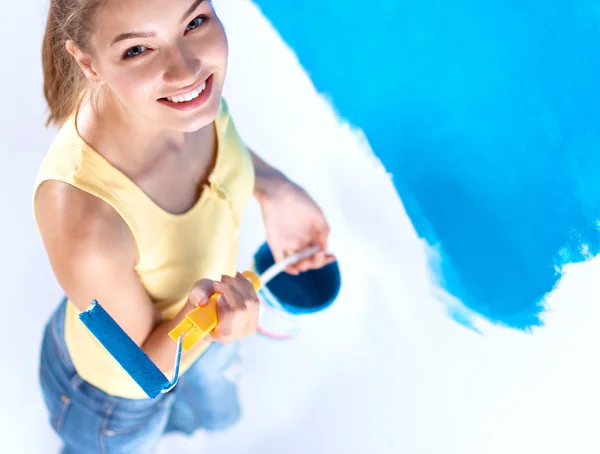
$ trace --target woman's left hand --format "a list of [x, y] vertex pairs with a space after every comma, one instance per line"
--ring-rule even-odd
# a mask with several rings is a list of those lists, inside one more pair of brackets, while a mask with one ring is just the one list
[[268, 242], [276, 263], [289, 256], [311, 246], [319, 246], [320, 250], [316, 254], [297, 263], [285, 269], [287, 273], [295, 275], [311, 269], [318, 269], [336, 260], [334, 256], [326, 251], [330, 229], [321, 209], [305, 190], [287, 179], [278, 183], [277, 189], [268, 196], [260, 201]]

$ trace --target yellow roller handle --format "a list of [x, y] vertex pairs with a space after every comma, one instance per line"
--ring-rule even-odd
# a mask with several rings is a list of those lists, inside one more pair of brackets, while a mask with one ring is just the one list
[[[219, 294], [215, 293], [205, 305], [197, 307], [188, 313], [183, 321], [178, 324], [169, 334], [170, 338], [177, 342], [180, 337], [183, 333], [182, 346], [183, 351], [187, 351], [208, 334], [215, 328], [218, 322], [216, 305]], [[244, 271], [242, 274], [251, 281], [255, 291], [259, 291], [261, 287], [261, 283], [259, 278], [253, 271]]]

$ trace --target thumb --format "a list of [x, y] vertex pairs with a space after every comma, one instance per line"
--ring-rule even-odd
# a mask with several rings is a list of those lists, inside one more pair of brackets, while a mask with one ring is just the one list
[[207, 279], [203, 279], [196, 282], [190, 292], [188, 300], [191, 305], [196, 306], [201, 306], [206, 304], [211, 296], [215, 293], [214, 286], [214, 281]]
[[326, 226], [322, 228], [317, 232], [316, 240], [316, 244], [320, 247], [322, 252], [327, 252], [328, 246], [328, 239], [330, 231], [329, 227], [327, 226]]

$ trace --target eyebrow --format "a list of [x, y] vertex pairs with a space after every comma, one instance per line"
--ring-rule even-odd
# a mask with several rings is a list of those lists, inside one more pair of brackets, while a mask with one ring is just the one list
[[[112, 41], [111, 46], [121, 41], [137, 38], [147, 38], [156, 36], [156, 32], [149, 32], [146, 31], [142, 32], [134, 32], [122, 33], [116, 36]], [[180, 19], [180, 23], [182, 23], [206, 0], [195, 0], [185, 13]]]
[[112, 46], [117, 43], [121, 41], [127, 40], [135, 38], [142, 38], [155, 37], [157, 33], [153, 32], [130, 32], [126, 33], [123, 33], [116, 36], [112, 42], [111, 45]]
[[195, 0], [190, 7], [185, 13], [180, 20], [180, 23], [182, 23], [187, 19], [189, 15], [190, 15], [206, 0]]

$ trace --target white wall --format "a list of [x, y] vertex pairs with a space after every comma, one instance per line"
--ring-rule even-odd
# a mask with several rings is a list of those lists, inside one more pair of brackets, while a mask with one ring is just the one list
[[[257, 338], [246, 342], [246, 364], [241, 388], [246, 418], [231, 432], [207, 437], [167, 437], [160, 452], [224, 452], [242, 454], [374, 453], [445, 454], [600, 453], [596, 432], [599, 369], [595, 366], [599, 285], [593, 282], [600, 267], [597, 262], [574, 266], [550, 299], [546, 328], [529, 335], [480, 323], [481, 336], [450, 321], [432, 295], [425, 267], [425, 254], [385, 173], [358, 134], [337, 121], [330, 107], [319, 97], [293, 55], [251, 2], [243, 0], [219, 0], [216, 4], [227, 29], [231, 47], [230, 70], [225, 94], [241, 134], [252, 147], [307, 188], [324, 207], [332, 226], [332, 248], [340, 259], [344, 288], [335, 306], [308, 325], [300, 338], [288, 343], [273, 343]], [[3, 102], [0, 111], [0, 197], [2, 223], [0, 276], [4, 291], [4, 321], [0, 334], [0, 350], [3, 363], [0, 404], [1, 450], [10, 454], [54, 453], [60, 444], [49, 428], [37, 383], [37, 365], [42, 326], [62, 294], [53, 278], [32, 218], [31, 191], [34, 175], [54, 131], [44, 130], [40, 50], [46, 7], [45, 2], [21, 2], [13, 13], [5, 13], [0, 35], [3, 45], [0, 75]], [[252, 252], [264, 240], [257, 204], [251, 204], [242, 233], [241, 269], [249, 263]]]

